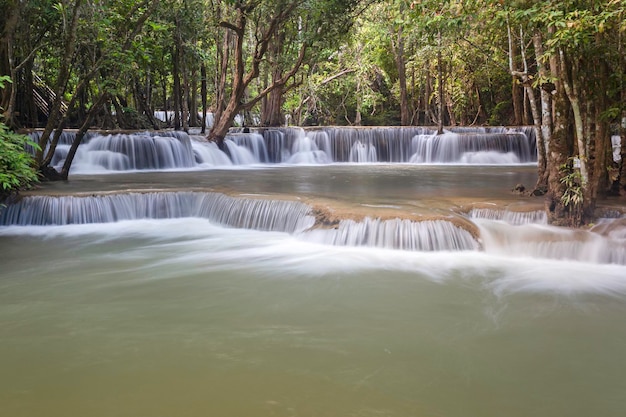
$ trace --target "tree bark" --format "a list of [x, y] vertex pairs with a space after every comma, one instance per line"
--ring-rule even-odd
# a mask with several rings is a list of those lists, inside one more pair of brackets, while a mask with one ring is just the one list
[[3, 111], [4, 123], [12, 127], [14, 126], [14, 110], [16, 91], [18, 83], [17, 83], [13, 53], [13, 45], [16, 29], [18, 25], [20, 13], [21, 1], [9, 1], [3, 11], [5, 17], [0, 40], [0, 75], [10, 75], [12, 82], [11, 84], [6, 84], [4, 89], [0, 90], [0, 107]]
[[[554, 84], [548, 82], [549, 76], [549, 71], [544, 53], [543, 40], [540, 32], [537, 30], [533, 36], [533, 42], [535, 53], [538, 73], [541, 81], [540, 86], [541, 114], [541, 124], [540, 122], [541, 135], [537, 137], [538, 180], [535, 187], [539, 190], [543, 190], [547, 189], [548, 181], [547, 158], [547, 150], [549, 147], [553, 127], [552, 110], [552, 94], [554, 90]], [[537, 125], [537, 121], [535, 121], [535, 129]]]
[[437, 133], [439, 135], [443, 134], [444, 118], [444, 99], [443, 95], [444, 93], [442, 59], [442, 45], [441, 32], [438, 32], [438, 43], [437, 58], [438, 80], [438, 103], [439, 115]]
[[[277, 87], [270, 92], [267, 96], [262, 107], [261, 118], [261, 126], [280, 126], [284, 124], [284, 117], [282, 111], [283, 99], [284, 91], [282, 87]], [[281, 30], [270, 44], [268, 54], [273, 58], [270, 60], [271, 72], [271, 83], [275, 85], [283, 76], [283, 71], [281, 67], [280, 58], [283, 52], [283, 47], [285, 39], [284, 33]]]
[[[51, 133], [59, 124], [62, 118], [61, 107], [63, 103], [63, 99], [71, 71], [71, 66], [72, 60], [76, 46], [76, 33], [78, 24], [79, 10], [82, 4], [82, 0], [76, 0], [72, 12], [72, 16], [68, 28], [68, 32], [64, 42], [64, 52], [61, 58], [60, 68], [55, 90], [55, 98], [51, 106], [49, 117], [45, 128], [39, 141], [39, 149], [36, 153], [35, 159], [40, 167], [47, 165], [44, 160], [44, 152]], [[49, 162], [51, 158], [46, 158]]]
[[205, 134], [206, 129], [207, 117], [207, 79], [206, 64], [202, 62], [201, 67], [201, 89], [202, 111], [202, 119], [201, 134]]
[[[395, 34], [391, 30], [391, 43], [398, 73], [398, 78], [400, 93], [400, 107], [401, 125], [406, 126], [410, 125], [411, 119], [411, 113], [409, 104], [407, 86], [406, 67], [404, 55], [404, 36], [402, 26], [400, 26]], [[403, 11], [403, 7], [401, 5], [401, 12]]]
[[304, 60], [307, 47], [306, 43], [302, 44], [297, 58], [289, 71], [285, 72], [281, 79], [274, 82], [248, 101], [243, 101], [247, 88], [251, 82], [259, 76], [259, 68], [267, 53], [269, 44], [279, 28], [289, 17], [298, 2], [294, 1], [288, 4], [274, 16], [270, 20], [264, 31], [258, 36], [250, 62], [248, 71], [246, 73], [246, 59], [244, 59], [244, 39], [247, 22], [247, 15], [251, 6], [237, 3], [235, 21], [232, 23], [223, 21], [219, 25], [234, 33], [235, 37], [234, 66], [234, 71], [230, 96], [223, 113], [215, 119], [214, 125], [209, 134], [208, 140], [215, 141], [222, 149], [224, 139], [236, 116], [241, 110], [248, 110], [264, 98], [276, 88], [283, 88], [290, 79], [294, 76], [301, 66]]

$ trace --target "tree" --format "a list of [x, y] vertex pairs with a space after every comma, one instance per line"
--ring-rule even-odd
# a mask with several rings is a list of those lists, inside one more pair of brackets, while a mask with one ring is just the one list
[[[295, 76], [305, 63], [313, 61], [316, 53], [331, 39], [337, 39], [350, 25], [355, 11], [360, 4], [358, 0], [345, 1], [327, 0], [314, 2], [302, 0], [262, 0], [258, 1], [237, 1], [225, 9], [219, 22], [219, 27], [233, 35], [234, 50], [232, 54], [233, 70], [229, 91], [223, 111], [216, 113], [214, 124], [207, 138], [221, 145], [237, 114], [244, 110], [249, 110], [275, 90], [280, 89], [287, 90], [296, 85]], [[285, 28], [290, 23], [297, 22], [298, 37], [294, 44], [297, 49], [296, 57], [288, 68], [281, 75], [274, 78], [264, 88], [254, 92], [252, 82], [259, 77], [262, 63], [267, 60], [271, 45], [279, 47]], [[246, 44], [247, 33], [253, 34], [250, 44]], [[223, 64], [220, 79], [225, 79], [223, 71], [226, 66]], [[223, 63], [227, 55], [222, 51]]]
[[[512, 10], [505, 10], [506, 16], [514, 16], [515, 25], [520, 28], [521, 70], [511, 61], [511, 73], [524, 85], [532, 111], [535, 129], [539, 140], [538, 144], [546, 147], [545, 163], [540, 157], [538, 186], [547, 185], [547, 208], [551, 223], [579, 226], [593, 219], [596, 200], [608, 190], [608, 169], [612, 164], [610, 153], [610, 123], [618, 123], [623, 106], [620, 100], [623, 90], [624, 67], [619, 45], [621, 34], [626, 28], [623, 18], [626, 6], [623, 1], [610, 0], [604, 1], [526, 2], [522, 1], [511, 3]], [[525, 47], [532, 44], [535, 68], [530, 71]], [[512, 24], [508, 24], [510, 43], [512, 43]], [[530, 33], [531, 43], [527, 43], [523, 32]], [[497, 2], [490, 5], [496, 8], [502, 6]]]

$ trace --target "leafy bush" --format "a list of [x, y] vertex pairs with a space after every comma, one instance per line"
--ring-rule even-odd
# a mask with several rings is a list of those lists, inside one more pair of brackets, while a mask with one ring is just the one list
[[38, 145], [30, 141], [28, 137], [20, 134], [13, 133], [4, 123], [0, 122], [0, 197], [6, 196], [21, 189], [28, 188], [32, 183], [37, 181], [37, 175], [36, 171], [32, 165], [32, 157], [24, 149], [24, 144], [28, 144], [37, 148]]
[[[37, 181], [37, 173], [32, 164], [32, 157], [25, 150], [26, 143], [35, 149], [39, 149], [38, 145], [30, 141], [27, 136], [17, 134], [11, 131], [7, 125], [0, 121], [0, 201], [9, 195], [21, 189], [30, 187], [31, 184]], [[10, 83], [11, 79], [7, 76], [0, 76], [0, 89], [4, 88], [5, 83]]]

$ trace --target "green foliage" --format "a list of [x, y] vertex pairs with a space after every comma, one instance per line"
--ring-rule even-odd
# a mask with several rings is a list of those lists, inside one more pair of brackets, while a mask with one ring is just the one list
[[[33, 159], [25, 150], [24, 145], [30, 145], [37, 150], [38, 145], [29, 140], [27, 136], [15, 134], [4, 123], [0, 121], [0, 198], [8, 195], [20, 189], [29, 187], [33, 182], [37, 181], [37, 174], [32, 165]], [[6, 83], [11, 81], [10, 77], [6, 76], [0, 76], [0, 89], [3, 89]]]
[[11, 132], [5, 124], [0, 121], [0, 196], [7, 195], [18, 190], [30, 187], [32, 183], [37, 182], [37, 174], [32, 165], [33, 159], [24, 149], [25, 143], [36, 148], [36, 144], [30, 141], [28, 137]]
[[561, 200], [564, 206], [575, 210], [581, 208], [584, 201], [583, 186], [583, 180], [580, 172], [581, 171], [574, 167], [575, 158], [569, 158], [567, 162], [560, 167], [560, 171], [562, 175], [560, 181], [565, 187]]

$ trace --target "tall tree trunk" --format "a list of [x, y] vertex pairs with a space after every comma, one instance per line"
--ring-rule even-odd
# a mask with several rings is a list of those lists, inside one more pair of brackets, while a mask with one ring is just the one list
[[423, 101], [424, 107], [424, 124], [429, 126], [434, 124], [435, 117], [433, 116], [433, 112], [431, 106], [431, 98], [433, 90], [432, 85], [432, 78], [430, 68], [427, 67], [425, 76], [424, 97]]
[[180, 59], [179, 55], [180, 53], [177, 42], [175, 46], [175, 51], [172, 58], [173, 62], [173, 100], [174, 122], [174, 130], [180, 130], [182, 125], [181, 122], [181, 115], [182, 111], [181, 100], [181, 94], [180, 71]]
[[[555, 86], [556, 92], [554, 96], [554, 129], [552, 133], [552, 138], [548, 154], [548, 191], [546, 195], [546, 209], [549, 223], [556, 225], [571, 226], [576, 222], [571, 218], [579, 217], [578, 208], [573, 204], [565, 205], [563, 197], [566, 191], [566, 186], [562, 179], [564, 175], [573, 172], [572, 162], [569, 157], [573, 151], [573, 146], [570, 140], [571, 136], [570, 125], [571, 127], [570, 111], [561, 82], [557, 81]], [[550, 66], [552, 72], [556, 79], [560, 78], [562, 71], [561, 65]]]
[[190, 74], [189, 99], [189, 110], [190, 118], [189, 127], [198, 127], [199, 115], [198, 107], [197, 94], [197, 83], [198, 85], [197, 69], [194, 64]]
[[13, 0], [7, 2], [3, 8], [4, 20], [0, 27], [2, 29], [0, 41], [0, 76], [7, 75], [11, 77], [12, 83], [6, 84], [4, 89], [0, 90], [0, 107], [3, 111], [4, 122], [10, 126], [14, 126], [14, 111], [16, 92], [18, 81], [16, 77], [15, 65], [13, 52], [15, 33], [19, 21], [21, 1]]
[[540, 84], [541, 114], [541, 137], [537, 137], [537, 141], [542, 140], [537, 144], [538, 154], [538, 178], [536, 186], [537, 189], [547, 189], [548, 174], [547, 165], [547, 150], [549, 146], [553, 128], [552, 107], [552, 95], [554, 91], [554, 84], [547, 81], [550, 77], [550, 72], [547, 66], [548, 62], [547, 58], [545, 57], [541, 32], [536, 31], [533, 37], [533, 43], [535, 51], [538, 74], [541, 80], [545, 80]]
[[[398, 73], [398, 79], [400, 91], [400, 107], [401, 125], [406, 126], [410, 125], [411, 114], [408, 97], [407, 86], [406, 67], [404, 53], [404, 36], [402, 26], [400, 26], [395, 34], [392, 31], [391, 36], [391, 43]], [[401, 13], [404, 11], [403, 2], [401, 5]]]
[[438, 78], [438, 112], [439, 114], [437, 134], [439, 135], [443, 134], [444, 118], [444, 87], [442, 55], [442, 36], [440, 30], [437, 35], [438, 37], [437, 62]]
[[205, 134], [207, 121], [207, 77], [206, 64], [203, 62], [201, 65], [201, 89], [202, 111], [202, 121], [201, 134]]
[[[55, 90], [55, 97], [50, 109], [49, 117], [45, 128], [39, 141], [39, 150], [37, 150], [35, 158], [40, 168], [47, 166], [51, 158], [51, 153], [47, 158], [47, 164], [44, 160], [44, 152], [50, 135], [55, 128], [59, 125], [62, 118], [61, 107], [63, 103], [63, 99], [71, 72], [71, 64], [76, 46], [76, 33], [78, 24], [79, 10], [82, 4], [82, 0], [75, 0], [71, 18], [64, 41], [64, 52], [61, 58], [60, 67]], [[55, 152], [51, 145], [50, 151]]]
[[[282, 110], [284, 90], [280, 87], [273, 90], [269, 93], [264, 101], [264, 105], [261, 114], [261, 126], [280, 126], [284, 124], [284, 118]], [[280, 58], [283, 52], [283, 48], [285, 39], [284, 32], [281, 31], [270, 44], [268, 52], [272, 57], [270, 61], [271, 69], [271, 83], [275, 85], [283, 76], [283, 71]], [[270, 84], [266, 83], [265, 88]]]
[[[578, 63], [574, 62], [568, 62], [565, 57], [564, 51], [562, 49], [558, 52], [562, 70], [564, 70], [561, 78], [566, 95], [570, 103], [573, 114], [576, 140], [583, 190], [587, 187], [588, 180], [587, 157], [587, 149], [585, 137], [585, 128], [583, 118], [583, 113], [580, 101], [581, 100], [579, 82]], [[571, 80], [567, 73], [571, 71]], [[569, 68], [570, 71], [565, 70]]]
[[[529, 73], [526, 59], [525, 40], [522, 32], [520, 29], [520, 42], [519, 49], [516, 49], [512, 34], [511, 27], [507, 25], [507, 30], [509, 50], [509, 70], [512, 76], [516, 78], [523, 87], [532, 118], [532, 123], [536, 139], [537, 147], [538, 169], [538, 177], [534, 192], [543, 194], [547, 190], [548, 182], [548, 176], [545, 143], [543, 122], [547, 120], [542, 117], [542, 113], [538, 107], [538, 103], [533, 84], [533, 80]], [[543, 58], [543, 50], [540, 37], [536, 34], [533, 38], [535, 48], [536, 60], [538, 66], [538, 70], [542, 71], [541, 75], [546, 76], [545, 69], [542, 62]], [[514, 50], [520, 52], [523, 69], [520, 71], [516, 69], [516, 64], [514, 60], [515, 54]], [[550, 129], [551, 122], [548, 122], [547, 128]], [[542, 109], [544, 111], [544, 103], [542, 99]]]
[[229, 67], [230, 55], [230, 51], [232, 40], [232, 36], [231, 31], [227, 30], [224, 33], [222, 41], [222, 46], [217, 48], [217, 60], [220, 64], [220, 71], [217, 73], [215, 90], [216, 92], [214, 118], [215, 121], [221, 119], [226, 105], [226, 89]]

